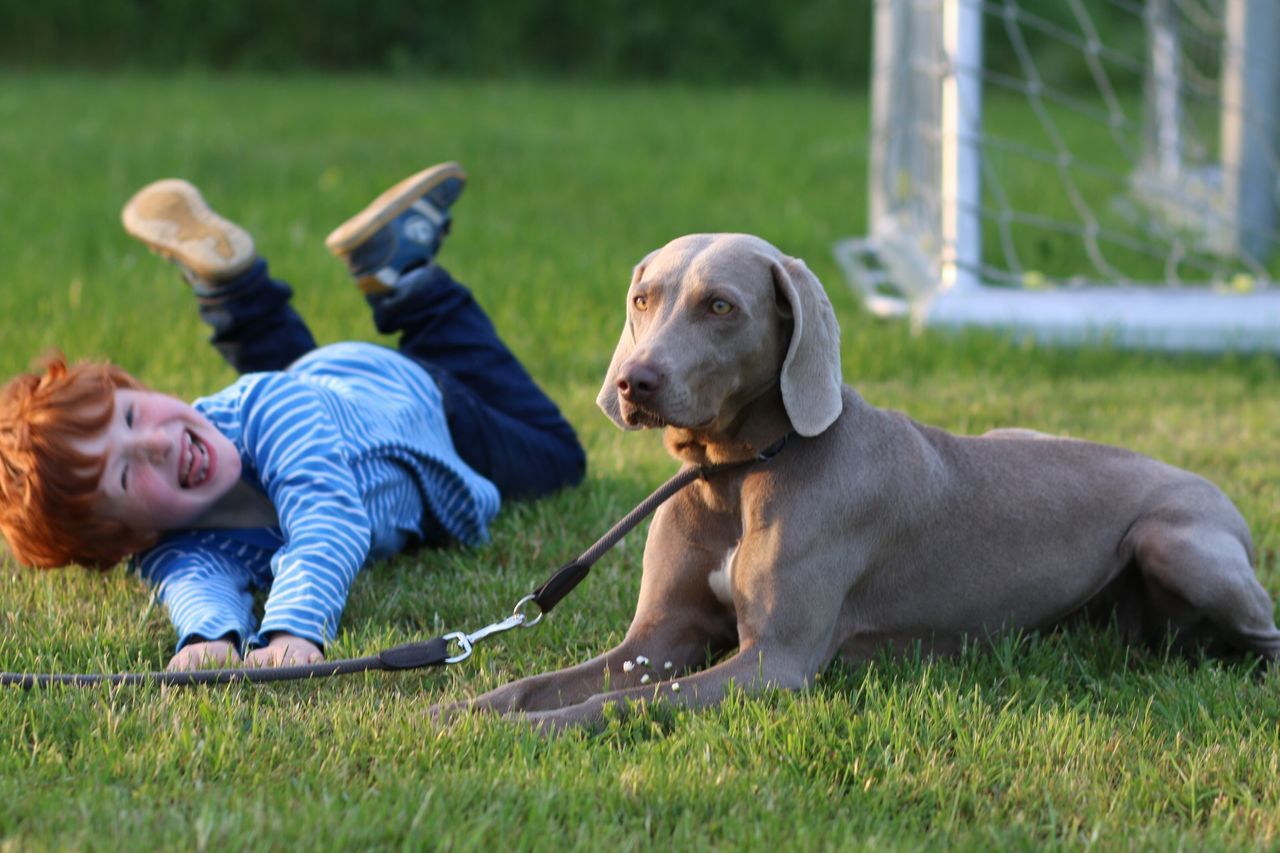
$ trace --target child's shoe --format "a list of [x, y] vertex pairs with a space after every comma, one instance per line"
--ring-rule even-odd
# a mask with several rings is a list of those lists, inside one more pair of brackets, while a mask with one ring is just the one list
[[359, 288], [367, 294], [387, 293], [394, 289], [401, 276], [411, 269], [430, 263], [439, 249], [442, 239], [448, 233], [451, 221], [449, 210], [465, 188], [466, 174], [457, 163], [450, 162], [437, 165], [406, 178], [384, 192], [359, 213], [335, 229], [326, 239], [326, 245], [332, 253], [346, 262]]
[[126, 231], [159, 255], [177, 264], [190, 284], [198, 288], [216, 288], [218, 284], [234, 278], [247, 270], [256, 258], [254, 242], [248, 231], [214, 213], [193, 184], [181, 179], [165, 179], [150, 184], [138, 191], [123, 208], [122, 219]]

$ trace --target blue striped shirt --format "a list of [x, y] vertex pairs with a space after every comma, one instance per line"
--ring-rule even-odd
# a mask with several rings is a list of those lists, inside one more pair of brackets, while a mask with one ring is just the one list
[[[155, 588], [179, 633], [179, 648], [195, 638], [214, 639], [233, 632], [250, 648], [265, 644], [265, 634], [282, 631], [323, 645], [333, 639], [353, 578], [362, 566], [443, 532], [469, 545], [488, 541], [487, 525], [499, 508], [499, 491], [458, 457], [449, 434], [439, 389], [422, 367], [394, 351], [371, 343], [343, 343], [316, 349], [282, 372], [247, 374], [221, 392], [192, 403], [235, 445], [242, 461], [242, 478], [265, 493], [274, 505], [279, 523], [275, 528], [186, 530], [171, 532], [133, 561], [140, 575]], [[270, 589], [260, 625], [254, 626], [253, 590]]]

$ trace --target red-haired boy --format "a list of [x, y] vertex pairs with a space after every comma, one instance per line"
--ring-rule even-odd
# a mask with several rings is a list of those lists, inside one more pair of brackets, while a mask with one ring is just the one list
[[[247, 231], [213, 212], [193, 185], [181, 180], [162, 180], [141, 189], [122, 211], [126, 231], [178, 265], [197, 298], [202, 318], [213, 328], [212, 344], [243, 375], [229, 388], [190, 404], [154, 391], [108, 362], [67, 363], [57, 355], [38, 373], [19, 375], [0, 390], [0, 529], [18, 561], [43, 568], [78, 563], [105, 569], [127, 558], [166, 606], [180, 637], [172, 669], [241, 660], [263, 666], [318, 661], [334, 636], [351, 581], [361, 566], [418, 544], [481, 543], [502, 498], [535, 497], [581, 480], [586, 458], [571, 427], [507, 349], [471, 295], [434, 261], [466, 177], [458, 165], [447, 162], [407, 177], [334, 231], [325, 244], [346, 263], [371, 307], [378, 331], [399, 334], [398, 351], [364, 342], [319, 347], [290, 304], [290, 286], [270, 276]], [[260, 622], [253, 613], [253, 590], [270, 589]]]

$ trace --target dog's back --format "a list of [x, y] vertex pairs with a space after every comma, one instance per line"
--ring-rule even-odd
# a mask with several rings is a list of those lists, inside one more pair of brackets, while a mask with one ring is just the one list
[[1253, 554], [1248, 529], [1240, 513], [1218, 488], [1200, 476], [1128, 450], [1020, 430], [1005, 430], [977, 437], [957, 436], [914, 421], [900, 413], [875, 409], [846, 387], [843, 414], [826, 434], [803, 442], [795, 450], [813, 457], [798, 465], [818, 481], [791, 489], [807, 506], [793, 513], [811, 536], [840, 540], [861, 559], [850, 562], [849, 596], [842, 619], [855, 646], [920, 639], [927, 633], [941, 647], [964, 634], [981, 635], [1005, 628], [1045, 628], [1080, 608], [1134, 564], [1136, 540], [1132, 534], [1147, 520], [1166, 519], [1213, 527], [1236, 541], [1248, 558]]

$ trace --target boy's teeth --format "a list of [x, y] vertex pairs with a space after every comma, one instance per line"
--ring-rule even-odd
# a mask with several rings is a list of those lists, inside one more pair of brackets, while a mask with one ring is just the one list
[[196, 468], [198, 456], [197, 441], [196, 437], [192, 434], [188, 432], [188, 437], [187, 448], [188, 452], [187, 457], [184, 461], [184, 472], [181, 485], [185, 488], [191, 488], [197, 478], [196, 472]]

